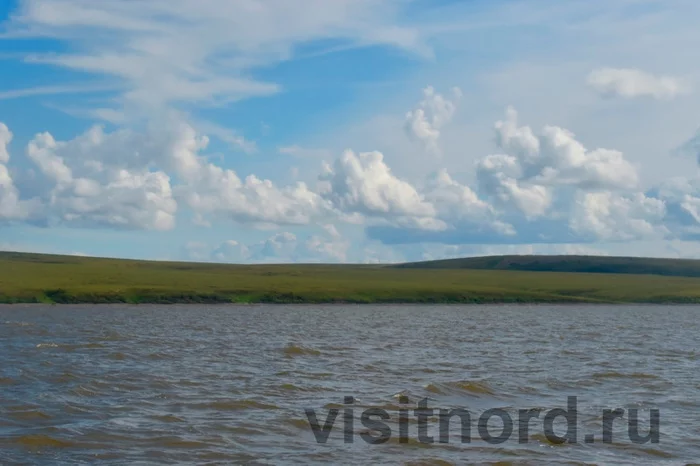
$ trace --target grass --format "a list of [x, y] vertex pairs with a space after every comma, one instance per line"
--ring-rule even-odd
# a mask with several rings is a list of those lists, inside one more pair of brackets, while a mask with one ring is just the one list
[[700, 278], [626, 274], [560, 273], [504, 270], [484, 270], [357, 265], [233, 265], [140, 261], [16, 253], [0, 253], [0, 302], [7, 303], [339, 303], [551, 303], [577, 302], [600, 303], [700, 303]]
[[700, 277], [700, 260], [656, 258], [624, 257], [589, 256], [566, 255], [562, 256], [518, 255], [492, 256], [441, 260], [400, 264], [393, 266], [399, 268], [467, 269], [482, 270], [502, 270], [572, 272], [632, 274], [646, 274], [672, 276]]

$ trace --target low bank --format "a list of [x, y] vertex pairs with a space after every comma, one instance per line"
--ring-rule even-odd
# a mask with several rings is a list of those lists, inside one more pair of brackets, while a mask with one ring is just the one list
[[291, 265], [239, 265], [127, 260], [16, 253], [0, 253], [0, 303], [319, 303], [662, 303], [700, 303], [700, 278], [694, 277], [601, 273], [581, 273], [533, 271], [452, 269], [359, 265], [295, 264]]

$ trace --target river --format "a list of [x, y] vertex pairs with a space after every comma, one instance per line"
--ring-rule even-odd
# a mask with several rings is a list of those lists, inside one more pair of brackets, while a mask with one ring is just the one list
[[[63, 306], [21, 305], [0, 307], [0, 464], [413, 464], [688, 464], [700, 456], [700, 306], [347, 306], [343, 305], [153, 306]], [[615, 419], [605, 418], [615, 410], [622, 413]], [[654, 437], [654, 415], [658, 420], [658, 436]], [[523, 412], [535, 414], [522, 424]], [[639, 419], [632, 435], [630, 419]]]

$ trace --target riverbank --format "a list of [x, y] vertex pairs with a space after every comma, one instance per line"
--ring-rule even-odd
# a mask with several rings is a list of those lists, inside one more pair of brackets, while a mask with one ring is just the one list
[[308, 303], [643, 303], [700, 303], [700, 278], [625, 274], [537, 272], [528, 271], [415, 268], [369, 265], [238, 265], [143, 261], [16, 253], [0, 253], [0, 303]]

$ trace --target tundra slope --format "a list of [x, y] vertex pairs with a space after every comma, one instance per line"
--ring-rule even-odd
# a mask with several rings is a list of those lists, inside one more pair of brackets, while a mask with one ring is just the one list
[[[394, 265], [335, 265], [323, 264], [247, 265], [146, 261], [18, 253], [0, 253], [0, 302], [9, 303], [193, 303], [520, 303], [700, 303], [700, 262], [650, 259], [562, 256], [528, 256], [520, 260], [515, 256], [467, 259]], [[617, 269], [610, 269], [615, 260], [621, 261]]]

